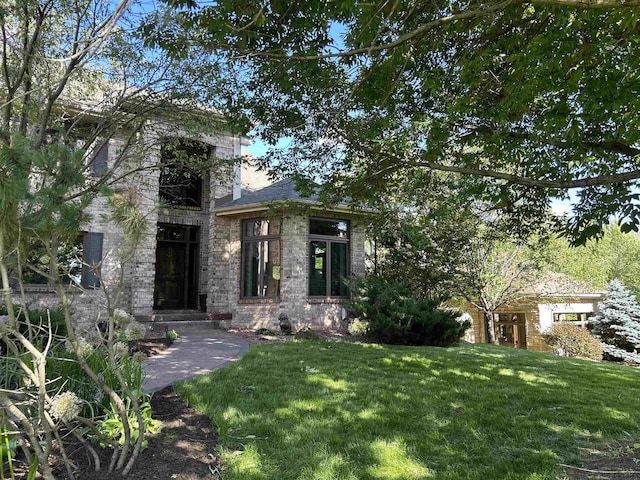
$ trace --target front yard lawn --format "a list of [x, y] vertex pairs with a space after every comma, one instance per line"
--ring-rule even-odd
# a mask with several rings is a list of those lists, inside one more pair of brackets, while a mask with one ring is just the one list
[[219, 432], [226, 479], [486, 479], [558, 479], [562, 473], [561, 463], [579, 465], [579, 445], [640, 435], [640, 371], [617, 365], [559, 358], [551, 355], [485, 345], [467, 345], [456, 348], [403, 347], [327, 342], [292, 342], [252, 347], [240, 361], [224, 369], [177, 385], [177, 391], [189, 404], [209, 416]]

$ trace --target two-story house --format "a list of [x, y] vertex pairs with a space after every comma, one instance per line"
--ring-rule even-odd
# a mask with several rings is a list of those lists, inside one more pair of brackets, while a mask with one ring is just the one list
[[[106, 312], [104, 290], [112, 287], [121, 278], [123, 289], [117, 305], [143, 321], [191, 319], [220, 321], [224, 326], [275, 327], [280, 313], [285, 313], [295, 326], [308, 325], [319, 327], [337, 326], [345, 316], [343, 305], [349, 296], [348, 279], [354, 275], [363, 275], [365, 268], [365, 221], [345, 205], [324, 208], [315, 197], [302, 198], [288, 178], [270, 185], [251, 168], [237, 166], [205, 171], [197, 167], [212, 158], [231, 159], [239, 157], [246, 138], [225, 132], [192, 136], [171, 125], [158, 122], [145, 129], [136, 172], [122, 179], [118, 185], [125, 194], [136, 196], [138, 207], [147, 224], [147, 232], [123, 266], [119, 266], [121, 250], [126, 243], [124, 232], [102, 214], [108, 209], [104, 200], [97, 198], [88, 209], [92, 219], [83, 226], [77, 249], [84, 260], [70, 286], [73, 313], [80, 323], [91, 323]], [[122, 141], [115, 137], [104, 142], [92, 158], [92, 173], [98, 175], [111, 170], [123, 147]], [[47, 285], [27, 286], [28, 302], [36, 306], [55, 304], [56, 296]], [[243, 189], [243, 171], [250, 182]]]

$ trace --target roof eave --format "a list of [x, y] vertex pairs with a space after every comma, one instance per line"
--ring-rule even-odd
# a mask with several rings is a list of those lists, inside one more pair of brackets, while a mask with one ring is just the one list
[[280, 205], [280, 203], [292, 202], [297, 203], [320, 210], [329, 212], [342, 213], [353, 215], [372, 213], [374, 212], [358, 212], [353, 210], [347, 206], [336, 205], [338, 206], [327, 207], [320, 202], [307, 201], [297, 200], [293, 201], [289, 200], [280, 202], [262, 203], [258, 203], [243, 205], [216, 208], [216, 216], [228, 216], [248, 213], [265, 211], [272, 207], [285, 207], [284, 205]]
[[605, 296], [605, 292], [595, 292], [593, 293], [543, 293], [539, 294], [540, 297], [549, 298], [561, 298], [559, 297], [566, 298], [601, 298]]

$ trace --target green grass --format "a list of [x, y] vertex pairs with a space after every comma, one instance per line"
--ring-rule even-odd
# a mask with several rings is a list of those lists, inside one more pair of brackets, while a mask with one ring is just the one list
[[225, 479], [505, 479], [556, 479], [561, 472], [558, 463], [579, 463], [578, 446], [640, 433], [640, 371], [628, 367], [562, 358], [532, 352], [482, 345], [445, 349], [320, 342], [295, 342], [252, 347], [247, 355], [234, 365], [176, 386], [179, 393], [191, 405], [209, 416], [220, 433], [221, 455], [226, 467]]

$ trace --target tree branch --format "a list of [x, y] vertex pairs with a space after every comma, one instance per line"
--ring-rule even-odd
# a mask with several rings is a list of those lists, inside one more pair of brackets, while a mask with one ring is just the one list
[[360, 145], [361, 149], [369, 154], [380, 155], [392, 160], [392, 164], [377, 172], [376, 175], [398, 170], [409, 167], [423, 167], [431, 170], [490, 178], [528, 187], [544, 189], [568, 189], [619, 184], [640, 179], [640, 169], [619, 173], [586, 177], [570, 180], [546, 180], [481, 168], [475, 168], [441, 163], [424, 158], [412, 160], [401, 156], [364, 145]]
[[640, 6], [640, 0], [529, 0], [521, 3], [530, 3], [534, 5], [557, 6], [562, 6], [583, 8], [606, 9], [627, 8]]
[[400, 36], [395, 40], [387, 43], [375, 45], [338, 52], [313, 55], [292, 55], [270, 52], [243, 51], [244, 55], [255, 57], [261, 57], [277, 59], [285, 59], [303, 61], [312, 61], [324, 59], [350, 57], [363, 54], [369, 54], [381, 51], [393, 49], [437, 27], [458, 21], [473, 18], [489, 15], [505, 9], [507, 6], [523, 2], [517, 0], [505, 0], [491, 5], [482, 7], [475, 9], [441, 17], [421, 25], [417, 28]]
[[[460, 137], [463, 141], [470, 137], [475, 133], [484, 134], [494, 134], [503, 135], [516, 140], [529, 140], [560, 148], [567, 149], [573, 147], [570, 143], [562, 140], [548, 137], [543, 137], [524, 132], [516, 132], [497, 128], [487, 125], [454, 125], [451, 126], [457, 126], [472, 131]], [[640, 149], [616, 140], [607, 140], [600, 142], [584, 141], [579, 146], [595, 149], [601, 149], [609, 152], [618, 153], [628, 156], [633, 157], [640, 155]]]
[[[271, 52], [257, 52], [253, 50], [239, 50], [243, 56], [304, 61], [313, 61], [334, 58], [342, 58], [374, 53], [395, 48], [425, 34], [435, 28], [463, 20], [487, 16], [504, 10], [510, 6], [523, 5], [555, 6], [576, 8], [603, 9], [612, 9], [640, 7], [640, 0], [505, 0], [498, 2], [491, 2], [478, 8], [440, 17], [429, 22], [425, 23], [390, 42], [379, 44], [372, 44], [366, 47], [352, 49], [345, 51], [312, 55], [301, 55]], [[244, 26], [240, 28], [230, 27], [235, 32], [248, 28]], [[229, 50], [234, 48], [226, 46]], [[219, 45], [218, 48], [226, 48]]]

